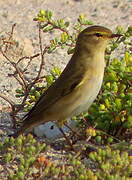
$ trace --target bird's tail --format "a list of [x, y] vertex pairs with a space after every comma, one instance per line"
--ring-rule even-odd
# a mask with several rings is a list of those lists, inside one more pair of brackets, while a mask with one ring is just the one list
[[28, 131], [29, 131], [34, 127], [40, 124], [40, 122], [35, 119], [37, 118], [33, 118], [29, 119], [28, 117], [23, 121], [22, 125], [23, 124], [14, 134], [9, 135], [10, 137], [14, 137], [15, 138], [22, 134], [23, 134]]

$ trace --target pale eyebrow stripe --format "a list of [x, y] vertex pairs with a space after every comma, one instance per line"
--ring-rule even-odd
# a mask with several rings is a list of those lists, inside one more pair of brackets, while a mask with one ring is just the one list
[[92, 31], [94, 32], [86, 32], [85, 34], [89, 35], [93, 35], [94, 34], [99, 33], [103, 35], [110, 35], [110, 33], [104, 32]]

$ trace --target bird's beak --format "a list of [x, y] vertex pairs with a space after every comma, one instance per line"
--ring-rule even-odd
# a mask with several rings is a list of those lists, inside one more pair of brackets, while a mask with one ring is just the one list
[[118, 34], [113, 34], [109, 37], [112, 38], [117, 38], [115, 37], [119, 38], [124, 35]]

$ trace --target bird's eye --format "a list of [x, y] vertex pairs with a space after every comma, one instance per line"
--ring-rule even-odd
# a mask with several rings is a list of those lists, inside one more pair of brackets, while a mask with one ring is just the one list
[[96, 36], [98, 37], [102, 37], [103, 35], [99, 33], [95, 33]]

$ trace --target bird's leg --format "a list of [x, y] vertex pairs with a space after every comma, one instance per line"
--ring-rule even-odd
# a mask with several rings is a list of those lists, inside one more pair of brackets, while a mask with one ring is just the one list
[[60, 121], [56, 123], [57, 126], [60, 131], [66, 140], [69, 145], [70, 145], [71, 149], [75, 150], [74, 149], [73, 146], [71, 142], [64, 132], [62, 128], [60, 128], [64, 125], [64, 121]]
[[73, 148], [73, 145], [69, 139], [66, 135], [61, 127], [65, 125], [65, 126], [71, 130], [73, 133], [73, 129], [72, 131], [71, 128], [65, 123], [67, 123], [67, 119], [63, 119], [59, 120], [56, 124], [58, 128], [63, 135], [67, 142], [70, 146], [72, 150], [76, 150]]
[[58, 127], [60, 131], [63, 135], [67, 142], [70, 146], [72, 150], [74, 150], [73, 146], [71, 142], [64, 132], [62, 128], [60, 127]]
[[72, 133], [75, 134], [80, 137], [80, 135], [68, 125], [65, 123], [63, 124], [70, 130], [71, 130]]

